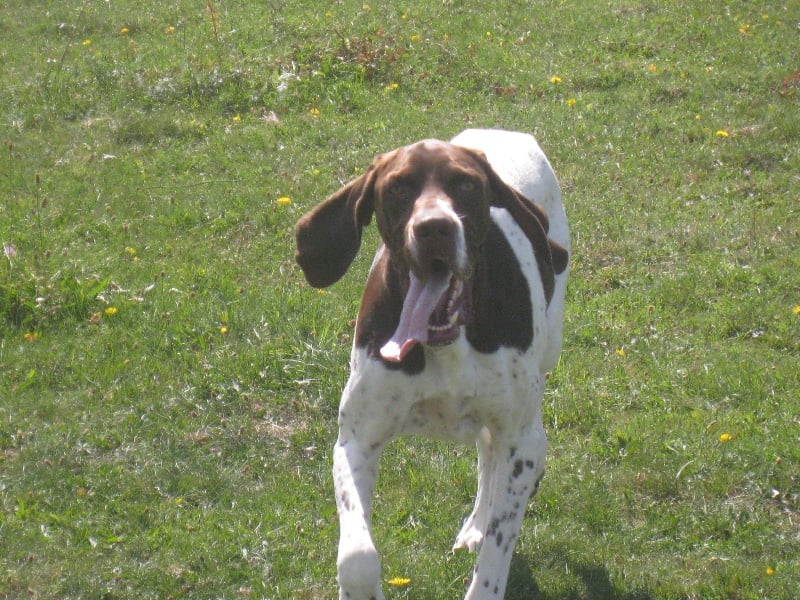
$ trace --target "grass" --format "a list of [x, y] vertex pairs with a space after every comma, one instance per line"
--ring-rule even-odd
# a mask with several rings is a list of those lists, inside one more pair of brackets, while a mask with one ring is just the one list
[[[308, 289], [293, 262], [292, 226], [299, 215], [366, 167], [373, 155], [423, 137], [448, 138], [469, 125], [532, 131], [539, 139], [561, 178], [573, 232], [574, 258], [562, 361], [552, 376], [544, 404], [551, 449], [547, 476], [529, 512], [512, 567], [508, 598], [589, 599], [794, 598], [800, 585], [800, 408], [800, 269], [798, 211], [800, 58], [795, 7], [767, 2], [608, 2], [368, 2], [42, 2], [9, 1], [0, 20], [0, 242], [0, 588], [1, 598], [329, 598], [335, 596], [336, 519], [329, 473], [338, 396], [345, 380], [351, 325], [376, 232], [370, 231], [351, 274], [324, 294]], [[374, 527], [387, 578], [408, 577], [406, 587], [386, 588], [390, 598], [458, 598], [471, 571], [472, 556], [447, 553], [475, 492], [473, 449], [406, 439], [388, 449], [382, 468]]]

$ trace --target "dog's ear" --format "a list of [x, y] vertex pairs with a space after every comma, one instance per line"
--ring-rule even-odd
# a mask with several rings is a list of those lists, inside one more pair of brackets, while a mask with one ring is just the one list
[[544, 209], [533, 200], [527, 198], [512, 188], [501, 179], [488, 162], [482, 152], [478, 155], [483, 163], [489, 182], [492, 193], [491, 205], [506, 209], [522, 229], [533, 245], [537, 258], [541, 255], [551, 263], [553, 273], [558, 274], [565, 270], [569, 261], [569, 252], [562, 246], [547, 236], [549, 229], [549, 219]]
[[362, 228], [370, 223], [374, 208], [374, 186], [377, 168], [381, 157], [377, 157], [365, 174], [351, 181], [330, 197], [299, 219], [295, 228], [297, 247], [295, 257], [310, 285], [320, 288], [326, 287], [338, 281], [346, 272], [356, 255], [360, 245]]
[[504, 182], [491, 166], [482, 152], [475, 152], [478, 160], [482, 165], [488, 179], [491, 194], [490, 205], [506, 209], [531, 242], [537, 262], [548, 304], [554, 291], [554, 276], [566, 269], [569, 259], [569, 253], [564, 247], [548, 237], [549, 221], [547, 214], [538, 204], [519, 193]]

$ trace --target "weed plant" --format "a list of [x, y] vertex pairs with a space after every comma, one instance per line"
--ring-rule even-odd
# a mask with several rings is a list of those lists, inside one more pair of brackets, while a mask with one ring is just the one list
[[[551, 448], [547, 474], [517, 544], [507, 597], [562, 599], [791, 599], [800, 591], [800, 234], [798, 204], [800, 161], [800, 10], [794, 2], [515, 1], [191, 1], [39, 2], [6, 0], [0, 16], [0, 489], [0, 598], [334, 598], [337, 524], [329, 474], [339, 392], [344, 384], [358, 295], [378, 237], [369, 230], [362, 253], [345, 279], [324, 293], [308, 288], [293, 261], [293, 225], [298, 216], [366, 168], [374, 154], [426, 137], [448, 138], [471, 126], [531, 131], [541, 141], [561, 180], [575, 243], [562, 360], [550, 379], [544, 407]], [[390, 598], [458, 598], [474, 559], [448, 550], [476, 492], [474, 449], [413, 439], [393, 443], [383, 462], [374, 525]]]

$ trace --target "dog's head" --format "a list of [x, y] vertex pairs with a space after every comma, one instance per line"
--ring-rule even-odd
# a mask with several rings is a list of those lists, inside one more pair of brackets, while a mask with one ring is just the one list
[[296, 258], [310, 285], [324, 288], [341, 278], [353, 260], [360, 245], [362, 228], [375, 216], [377, 226], [388, 253], [388, 266], [405, 281], [403, 307], [396, 333], [380, 352], [385, 359], [400, 361], [414, 343], [424, 343], [434, 345], [447, 343], [458, 337], [458, 328], [468, 318], [471, 290], [470, 280], [479, 261], [489, 224], [490, 206], [506, 208], [532, 240], [541, 240], [541, 250], [551, 256], [547, 240], [547, 218], [543, 211], [523, 198], [499, 178], [481, 152], [435, 140], [425, 140], [376, 157], [366, 172], [346, 185], [299, 220], [296, 227], [297, 249]]

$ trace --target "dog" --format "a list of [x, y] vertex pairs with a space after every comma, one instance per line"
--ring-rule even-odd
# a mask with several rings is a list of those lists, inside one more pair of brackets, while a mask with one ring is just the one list
[[382, 448], [403, 433], [478, 444], [478, 483], [475, 507], [456, 537], [454, 548], [478, 553], [466, 599], [503, 598], [515, 541], [529, 500], [544, 473], [547, 442], [540, 411], [547, 373], [556, 365], [561, 350], [564, 301], [570, 254], [569, 232], [558, 182], [550, 164], [532, 135], [510, 131], [469, 129], [448, 142], [427, 139], [377, 156], [367, 170], [299, 219], [296, 228], [296, 261], [313, 287], [328, 287], [344, 275], [360, 247], [362, 230], [374, 218], [382, 240], [369, 272], [355, 326], [349, 378], [340, 400], [338, 438], [333, 451], [333, 474], [340, 529], [337, 565], [340, 600], [383, 599], [380, 560], [370, 533], [371, 506]]

